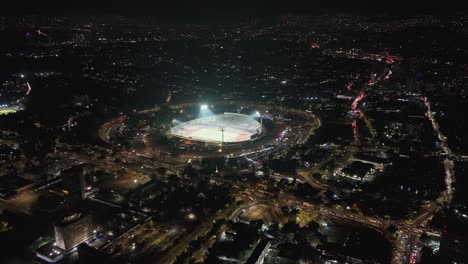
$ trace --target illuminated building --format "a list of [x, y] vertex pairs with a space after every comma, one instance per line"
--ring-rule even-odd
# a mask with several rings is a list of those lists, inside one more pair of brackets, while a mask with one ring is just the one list
[[93, 229], [92, 218], [89, 213], [75, 213], [65, 217], [58, 223], [54, 226], [54, 230], [57, 246], [67, 251], [75, 247], [89, 238], [93, 235]]

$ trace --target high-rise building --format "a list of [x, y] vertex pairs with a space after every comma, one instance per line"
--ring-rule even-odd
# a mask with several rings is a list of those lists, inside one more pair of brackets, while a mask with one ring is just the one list
[[85, 212], [78, 212], [73, 214], [72, 214], [65, 217], [59, 222], [55, 224], [54, 228], [55, 238], [57, 245], [61, 248], [67, 251], [77, 246], [89, 238], [93, 235], [93, 224], [92, 217], [89, 213]]
[[64, 195], [65, 193], [65, 200], [72, 203], [80, 201], [85, 198], [85, 189], [84, 170], [82, 166], [74, 166], [71, 168], [61, 172], [62, 178], [62, 183], [61, 183], [63, 190]]

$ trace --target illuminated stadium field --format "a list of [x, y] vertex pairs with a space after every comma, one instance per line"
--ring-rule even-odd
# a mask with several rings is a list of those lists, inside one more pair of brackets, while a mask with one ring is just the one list
[[262, 130], [262, 126], [258, 121], [251, 117], [246, 115], [231, 113], [224, 113], [226, 114], [215, 115], [199, 118], [177, 125], [171, 129], [171, 135], [180, 138], [209, 143], [237, 143], [252, 140], [259, 136]]
[[21, 110], [20, 107], [16, 106], [9, 106], [9, 107], [2, 105], [0, 105], [0, 115], [8, 114], [17, 112], [17, 111]]

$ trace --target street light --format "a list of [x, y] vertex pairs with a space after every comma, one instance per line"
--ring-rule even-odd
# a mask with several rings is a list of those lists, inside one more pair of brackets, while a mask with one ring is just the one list
[[191, 213], [190, 213], [187, 215], [188, 219], [192, 220], [196, 218], [195, 214]]
[[208, 109], [208, 105], [206, 104], [202, 104], [200, 107], [201, 110], [207, 110]]

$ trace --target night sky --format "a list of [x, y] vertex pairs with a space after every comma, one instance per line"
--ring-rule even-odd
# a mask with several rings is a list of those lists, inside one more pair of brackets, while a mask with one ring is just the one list
[[22, 0], [18, 1], [8, 1], [3, 4], [0, 14], [22, 14], [27, 13], [46, 14], [61, 13], [90, 14], [109, 13], [127, 15], [153, 15], [180, 20], [189, 19], [201, 20], [206, 19], [214, 20], [242, 16], [255, 16], [260, 17], [288, 13], [315, 15], [313, 14], [344, 12], [363, 14], [380, 14], [407, 15], [428, 13], [433, 14], [449, 14], [453, 12], [465, 12], [468, 7], [467, 1], [452, 0], [446, 1], [411, 0], [412, 1], [398, 0], [379, 1], [365, 0], [355, 0], [351, 1], [339, 0], [299, 0], [287, 1], [273, 0], [249, 1], [245, 0], [229, 1], [217, 1], [213, 0], [203, 1], [176, 0], [164, 1], [139, 0], [135, 1], [113, 0], [104, 0], [94, 1], [90, 0], [72, 1], [45, 0], [43, 1]]

